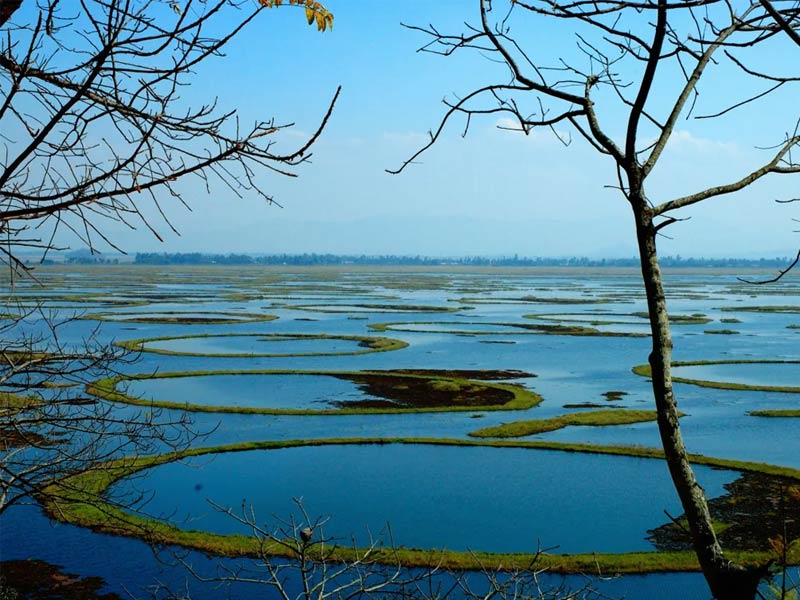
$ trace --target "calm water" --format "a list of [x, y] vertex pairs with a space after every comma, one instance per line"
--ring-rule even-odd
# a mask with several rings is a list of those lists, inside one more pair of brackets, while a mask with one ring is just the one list
[[236, 336], [202, 337], [152, 341], [145, 344], [145, 349], [160, 350], [171, 352], [197, 354], [272, 354], [288, 356], [294, 354], [305, 354], [310, 353], [321, 354], [354, 352], [365, 349], [355, 340], [328, 339], [285, 338], [278, 336], [274, 337], [251, 335]]
[[356, 383], [335, 377], [318, 375], [259, 374], [255, 375], [222, 375], [167, 378], [128, 381], [126, 392], [130, 395], [157, 400], [180, 403], [188, 401], [195, 404], [259, 408], [304, 409], [330, 409], [334, 402], [362, 400], [375, 397], [363, 393]]
[[[354, 538], [359, 544], [367, 544], [369, 534], [378, 535], [390, 523], [396, 545], [424, 548], [476, 549], [500, 552], [533, 552], [538, 544], [562, 552], [622, 552], [654, 549], [645, 539], [646, 531], [665, 523], [664, 510], [674, 514], [681, 513], [664, 464], [654, 460], [523, 449], [410, 445], [329, 446], [238, 452], [159, 466], [136, 480], [136, 486], [156, 492], [144, 509], [151, 514], [169, 515], [184, 527], [224, 533], [247, 533], [240, 524], [209, 506], [208, 500], [238, 510], [243, 502], [253, 507], [261, 522], [298, 513], [291, 498], [302, 498], [304, 506], [311, 514], [331, 518], [325, 533], [344, 541]], [[737, 477], [733, 472], [701, 468], [697, 470], [710, 497], [724, 493], [722, 486]]]
[[689, 379], [743, 384], [761, 386], [773, 386], [800, 387], [800, 363], [772, 363], [750, 364], [727, 364], [711, 365], [679, 366], [674, 368], [674, 376]]

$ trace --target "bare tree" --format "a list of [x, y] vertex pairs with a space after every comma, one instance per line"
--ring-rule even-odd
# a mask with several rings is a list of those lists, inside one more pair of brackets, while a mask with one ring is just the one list
[[[800, 174], [800, 115], [797, 103], [783, 103], [788, 134], [770, 142], [761, 165], [728, 181], [676, 198], [659, 198], [662, 193], [646, 185], [674, 134], [680, 118], [728, 119], [733, 127], [738, 113], [790, 88], [800, 81], [798, 69], [785, 73], [771, 57], [788, 50], [800, 31], [800, 5], [795, 0], [728, 2], [720, 0], [567, 0], [500, 1], [476, 0], [477, 23], [453, 35], [431, 27], [410, 26], [431, 38], [421, 50], [446, 56], [473, 51], [498, 63], [499, 78], [444, 102], [448, 110], [426, 144], [391, 174], [404, 170], [439, 139], [446, 125], [457, 117], [466, 118], [465, 135], [473, 118], [486, 114], [512, 117], [516, 129], [527, 134], [536, 128], [551, 128], [565, 144], [570, 141], [554, 128], [568, 126], [600, 154], [612, 158], [617, 189], [632, 210], [652, 333], [652, 351], [649, 358], [660, 435], [671, 477], [686, 513], [696, 554], [712, 594], [720, 600], [753, 599], [767, 566], [744, 567], [729, 560], [716, 538], [704, 492], [694, 475], [681, 434], [671, 375], [672, 343], [656, 243], [657, 236], [677, 221], [680, 209], [735, 194], [766, 176]], [[706, 114], [699, 114], [701, 84], [716, 67], [739, 73], [728, 105], [708, 107]], [[550, 56], [534, 31], [568, 22], [574, 32], [579, 57]], [[530, 40], [512, 36], [511, 23], [522, 15], [533, 32]], [[615, 131], [623, 131], [622, 140], [614, 139]]]
[[[12, 20], [35, 1], [4, 3], [0, 18], [3, 34], [0, 44], [0, 129], [3, 143], [0, 170], [0, 229], [6, 261], [22, 266], [15, 256], [19, 247], [52, 248], [58, 229], [68, 228], [92, 249], [98, 240], [115, 245], [103, 232], [103, 220], [110, 219], [132, 226], [145, 225], [158, 237], [153, 219], [159, 216], [172, 228], [161, 207], [167, 201], [184, 203], [185, 181], [196, 178], [205, 186], [221, 185], [234, 196], [253, 194], [273, 203], [267, 190], [266, 172], [295, 177], [292, 169], [309, 158], [310, 149], [330, 117], [338, 90], [315, 132], [294, 149], [278, 150], [275, 139], [288, 125], [269, 119], [245, 126], [234, 111], [220, 111], [214, 98], [194, 108], [181, 97], [181, 89], [201, 64], [221, 54], [236, 35], [276, 2], [244, 2], [233, 0], [166, 2], [159, 0], [93, 0], [76, 4], [50, 0], [36, 0], [31, 23]], [[332, 16], [318, 2], [290, 1], [306, 8], [307, 15], [321, 30], [332, 25]]]
[[[84, 398], [83, 383], [111, 372], [132, 357], [99, 342], [94, 331], [75, 342], [63, 342], [60, 332], [75, 325], [74, 318], [27, 307], [14, 299], [13, 276], [29, 269], [19, 257], [20, 250], [32, 248], [44, 253], [55, 247], [60, 229], [70, 230], [92, 250], [98, 239], [115, 246], [102, 229], [111, 219], [133, 227], [143, 224], [157, 236], [155, 218], [172, 227], [161, 209], [165, 202], [184, 202], [185, 180], [197, 179], [207, 188], [222, 186], [234, 196], [256, 195], [271, 203], [265, 174], [295, 177], [294, 168], [310, 158], [310, 149], [331, 116], [338, 89], [315, 131], [293, 149], [278, 151], [276, 137], [290, 125], [267, 119], [246, 127], [233, 112], [220, 111], [214, 97], [193, 108], [180, 94], [201, 64], [221, 56], [230, 42], [265, 10], [280, 5], [281, 1], [195, 0], [89, 0], [78, 2], [51, 0], [3, 0], [0, 4], [0, 250], [10, 279], [11, 296], [0, 319], [0, 390], [0, 429], [0, 510], [40, 493], [49, 481], [124, 454], [145, 454], [186, 446], [195, 435], [183, 416], [160, 419], [157, 413], [132, 411]], [[284, 4], [304, 8], [308, 21], [322, 31], [331, 28], [333, 17], [318, 1], [290, 0]]]

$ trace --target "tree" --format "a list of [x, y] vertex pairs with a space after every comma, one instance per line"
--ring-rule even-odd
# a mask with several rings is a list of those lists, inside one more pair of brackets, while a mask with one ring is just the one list
[[[269, 119], [244, 128], [235, 111], [221, 112], [212, 97], [193, 108], [180, 95], [198, 66], [221, 55], [229, 43], [265, 10], [282, 4], [279, 0], [248, 4], [231, 0], [168, 2], [153, 0], [94, 0], [69, 4], [56, 0], [4, 0], [0, 5], [0, 137], [2, 145], [0, 168], [0, 249], [13, 286], [15, 274], [30, 270], [18, 255], [22, 248], [45, 252], [56, 247], [58, 230], [70, 229], [92, 251], [98, 239], [115, 246], [102, 229], [105, 218], [134, 226], [142, 223], [158, 237], [153, 219], [159, 215], [172, 228], [161, 209], [165, 201], [185, 203], [183, 182], [194, 177], [209, 187], [221, 184], [237, 196], [249, 194], [274, 202], [266, 190], [265, 172], [295, 177], [294, 168], [309, 159], [309, 151], [328, 122], [340, 90], [335, 93], [316, 130], [292, 150], [277, 151], [275, 137], [288, 126]], [[186, 446], [196, 435], [184, 418], [162, 420], [157, 413], [124, 411], [83, 397], [83, 384], [116, 368], [127, 358], [117, 349], [97, 343], [94, 333], [77, 343], [63, 343], [60, 333], [76, 319], [53, 314], [15, 299], [13, 289], [0, 325], [0, 383], [7, 392], [0, 392], [0, 510], [40, 493], [50, 479], [88, 468], [123, 453], [138, 454]], [[304, 8], [308, 21], [322, 31], [332, 27], [333, 17], [318, 1], [291, 0], [285, 4]]]
[[[474, 51], [499, 64], [500, 77], [446, 102], [447, 110], [428, 142], [391, 174], [401, 172], [438, 141], [448, 123], [461, 115], [466, 119], [465, 135], [473, 118], [483, 115], [511, 116], [516, 129], [527, 134], [537, 128], [550, 128], [566, 145], [571, 140], [554, 128], [569, 126], [598, 153], [612, 159], [616, 187], [630, 207], [634, 221], [652, 336], [652, 351], [649, 358], [659, 431], [669, 470], [687, 517], [694, 549], [713, 596], [721, 600], [754, 598], [759, 581], [767, 574], [766, 564], [746, 568], [729, 560], [716, 538], [704, 493], [694, 475], [681, 434], [671, 374], [672, 341], [656, 241], [665, 228], [678, 222], [680, 209], [739, 192], [768, 175], [800, 174], [800, 121], [790, 93], [779, 106], [786, 113], [788, 133], [765, 150], [766, 156], [758, 167], [719, 184], [677, 198], [656, 200], [661, 193], [647, 184], [681, 118], [719, 119], [734, 128], [741, 112], [758, 107], [775, 110], [766, 103], [800, 82], [797, 71], [786, 73], [771, 57], [792, 51], [800, 30], [800, 4], [794, 1], [759, 0], [733, 3], [719, 0], [566, 0], [512, 0], [506, 7], [496, 0], [478, 0], [478, 22], [455, 34], [442, 33], [434, 27], [410, 27], [431, 37], [422, 50], [446, 56]], [[577, 57], [551, 55], [535, 35], [537, 29], [568, 24], [578, 47]], [[698, 113], [706, 98], [699, 92], [710, 73], [723, 70], [733, 79], [726, 105], [705, 107], [706, 114]], [[531, 39], [512, 36], [511, 24], [520, 16], [528, 17]], [[622, 131], [622, 140], [615, 139], [615, 131]]]
[[[152, 218], [158, 214], [171, 227], [162, 210], [164, 200], [185, 203], [183, 182], [194, 177], [207, 186], [219, 183], [236, 195], [254, 194], [272, 203], [262, 174], [271, 172], [294, 177], [293, 168], [310, 158], [309, 150], [329, 119], [338, 91], [315, 132], [297, 147], [282, 152], [276, 149], [276, 134], [289, 127], [268, 119], [244, 128], [235, 111], [221, 112], [211, 97], [198, 107], [189, 106], [180, 94], [195, 68], [221, 54], [236, 35], [267, 9], [282, 2], [243, 3], [230, 0], [173, 2], [120, 0], [96, 0], [76, 6], [53, 0], [38, 0], [33, 21], [17, 23], [10, 19], [25, 2], [4, 2], [0, 22], [5, 34], [0, 45], [0, 77], [3, 83], [0, 116], [4, 152], [0, 175], [0, 232], [5, 240], [1, 251], [14, 266], [24, 266], [15, 257], [18, 247], [51, 248], [58, 229], [67, 227], [92, 250], [98, 238], [113, 246], [99, 222], [107, 218], [133, 226], [144, 224], [158, 237]], [[293, 0], [289, 4], [305, 7], [308, 18], [322, 30], [331, 27], [333, 18], [319, 3]], [[29, 233], [50, 229], [46, 238]]]

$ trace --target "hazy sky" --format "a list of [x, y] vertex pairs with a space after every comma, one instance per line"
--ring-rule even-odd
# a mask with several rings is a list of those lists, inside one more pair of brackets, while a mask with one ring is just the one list
[[[401, 175], [387, 174], [418, 148], [443, 114], [442, 97], [467, 93], [484, 81], [506, 79], [504, 68], [474, 54], [447, 58], [415, 51], [427, 38], [401, 24], [435, 25], [445, 31], [461, 32], [463, 21], [476, 22], [477, 0], [348, 1], [326, 0], [325, 5], [336, 15], [333, 32], [321, 33], [306, 25], [302, 11], [287, 7], [266, 11], [229, 49], [227, 55], [199, 71], [182, 97], [198, 105], [218, 96], [221, 108], [238, 109], [243, 123], [274, 116], [278, 122], [296, 122], [296, 127], [282, 138], [282, 147], [289, 149], [315, 128], [338, 84], [344, 89], [329, 126], [295, 180], [264, 173], [266, 188], [284, 208], [266, 206], [257, 198], [235, 199], [220, 185], [210, 197], [199, 187], [186, 190], [192, 212], [172, 205], [167, 210], [181, 236], [155, 224], [165, 239], [162, 244], [143, 228], [136, 232], [106, 227], [126, 251], [293, 253], [312, 252], [439, 255], [634, 256], [634, 229], [625, 200], [606, 185], [615, 185], [614, 166], [574, 135], [567, 148], [546, 130], [528, 136], [498, 129], [498, 115], [474, 120], [467, 138], [461, 138], [462, 120], [450, 127], [437, 145]], [[650, 183], [651, 200], [658, 201], [739, 178], [765, 158], [758, 146], [772, 146], [797, 124], [800, 95], [796, 86], [771, 104], [733, 112], [723, 123], [684, 119]], [[774, 204], [774, 199], [798, 196], [800, 176], [768, 178], [738, 196], [718, 198], [684, 214], [693, 218], [670, 228], [661, 243], [661, 254], [691, 256], [792, 256], [799, 244], [797, 204]], [[566, 30], [532, 22], [521, 13], [516, 31], [531, 55], [547, 63], [575, 55], [575, 38]], [[700, 112], [712, 112], [746, 93], [728, 69], [700, 88]], [[605, 126], [613, 136], [622, 137], [625, 123], [615, 97], [601, 94], [596, 101]], [[787, 47], [769, 58], [778, 65], [800, 64], [800, 49]], [[653, 108], [675, 96], [673, 81], [663, 81]]]

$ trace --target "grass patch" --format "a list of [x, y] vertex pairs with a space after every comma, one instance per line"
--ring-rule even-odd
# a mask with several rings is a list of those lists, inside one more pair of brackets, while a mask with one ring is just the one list
[[[399, 340], [383, 337], [316, 334], [238, 333], [207, 333], [203, 334], [153, 337], [116, 342], [117, 346], [136, 352], [147, 352], [165, 355], [217, 357], [269, 357], [334, 356], [353, 355], [396, 350], [408, 347], [407, 343]], [[168, 350], [148, 347], [148, 343], [182, 339], [223, 338], [221, 337], [254, 337], [264, 341], [323, 340], [344, 340], [356, 342], [361, 349], [352, 351], [324, 352], [272, 353], [258, 352], [203, 353], [197, 352]]]
[[6, 391], [0, 391], [0, 411], [13, 411], [15, 412], [34, 408], [43, 404], [41, 400], [32, 396], [25, 396]]
[[568, 414], [546, 419], [519, 421], [481, 429], [468, 433], [470, 437], [485, 438], [506, 438], [521, 437], [553, 431], [569, 426], [604, 426], [628, 424], [653, 421], [657, 419], [656, 411], [642, 410], [612, 409]]
[[356, 303], [339, 305], [319, 304], [285, 305], [281, 308], [296, 310], [310, 311], [322, 313], [358, 313], [360, 312], [379, 313], [415, 312], [424, 313], [449, 313], [471, 308], [469, 307], [463, 307], [419, 305], [392, 304], [382, 303]]
[[727, 312], [753, 312], [776, 313], [800, 313], [800, 306], [773, 306], [766, 305], [762, 306], [732, 306], [719, 308], [719, 310]]
[[213, 311], [199, 313], [191, 311], [161, 311], [155, 316], [145, 313], [129, 313], [118, 312], [89, 314], [81, 317], [81, 319], [130, 323], [169, 324], [229, 324], [263, 322], [278, 319], [276, 315], [253, 313]]
[[705, 334], [726, 335], [737, 335], [741, 332], [735, 330], [727, 329], [711, 329], [707, 330], [703, 330]]
[[[458, 371], [438, 373], [434, 370], [410, 371], [336, 371], [282, 370], [229, 371], [188, 371], [112, 377], [92, 382], [86, 386], [87, 393], [108, 401], [151, 407], [206, 412], [218, 412], [248, 414], [303, 415], [381, 414], [490, 410], [523, 410], [538, 405], [542, 400], [541, 396], [519, 385], [482, 380], [460, 376]], [[333, 377], [354, 382], [370, 397], [360, 400], [337, 402], [332, 400], [328, 409], [302, 409], [213, 405], [162, 400], [147, 400], [126, 394], [118, 389], [118, 385], [126, 381], [214, 376], [219, 375], [300, 375]], [[502, 378], [508, 373], [487, 371], [485, 379]]]
[[[599, 337], [649, 337], [649, 334], [641, 333], [613, 332], [601, 331], [592, 327], [573, 325], [502, 322], [443, 321], [426, 321], [422, 322], [395, 322], [373, 323], [368, 325], [370, 329], [380, 332], [391, 331], [397, 331], [419, 333], [430, 333], [473, 336], [536, 334]], [[457, 328], [465, 325], [484, 325], [508, 328], [504, 330], [489, 331], [462, 329]], [[419, 325], [440, 326], [454, 325], [453, 330], [428, 329], [420, 328]]]
[[[248, 536], [211, 534], [203, 531], [181, 530], [164, 522], [129, 513], [107, 502], [102, 495], [114, 482], [143, 470], [183, 458], [218, 453], [339, 444], [428, 444], [432, 445], [506, 447], [633, 456], [664, 459], [661, 450], [637, 447], [539, 442], [480, 441], [457, 439], [395, 438], [353, 438], [249, 442], [206, 448], [194, 448], [158, 456], [122, 458], [51, 483], [43, 492], [41, 499], [45, 510], [54, 519], [111, 534], [136, 537], [157, 545], [179, 545], [216, 555], [235, 557], [248, 556], [286, 556], [286, 549], [278, 543], [260, 541]], [[643, 573], [699, 570], [694, 553], [685, 551], [607, 554], [544, 555], [535, 566], [559, 573], [584, 573], [589, 569], [605, 573]], [[439, 567], [453, 569], [496, 568], [509, 569], [528, 567], [534, 555], [401, 548], [394, 551], [379, 551], [372, 555], [374, 560], [411, 567]], [[690, 455], [693, 463], [740, 471], [762, 473], [800, 481], [800, 471], [784, 467]], [[732, 559], [744, 564], [762, 563], [772, 557], [765, 551], [734, 551], [727, 553]], [[344, 560], [353, 559], [353, 551], [346, 547], [326, 547], [329, 557]], [[796, 541], [791, 547], [789, 563], [800, 563], [800, 545]]]
[[800, 409], [763, 409], [751, 411], [747, 413], [751, 416], [775, 418], [800, 418]]
[[[673, 376], [673, 382], [684, 383], [704, 387], [720, 389], [750, 391], [761, 391], [787, 393], [800, 393], [800, 387], [790, 386], [779, 386], [744, 384], [740, 383], [699, 380]], [[752, 359], [728, 359], [722, 360], [676, 361], [672, 363], [672, 367], [689, 366], [736, 364], [800, 364], [800, 360], [774, 360]], [[632, 372], [641, 376], [652, 377], [651, 367], [648, 363], [632, 367]]]
[[[694, 313], [689, 315], [681, 314], [670, 314], [668, 317], [671, 324], [676, 325], [706, 324], [714, 320], [701, 313]], [[649, 320], [649, 313], [645, 312], [633, 312], [631, 315]]]

